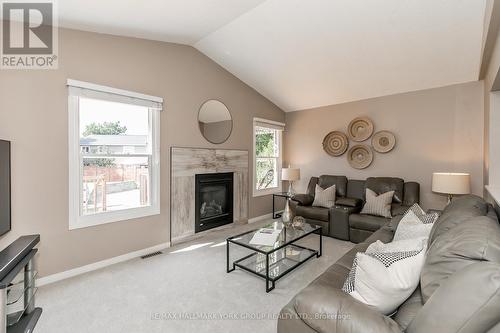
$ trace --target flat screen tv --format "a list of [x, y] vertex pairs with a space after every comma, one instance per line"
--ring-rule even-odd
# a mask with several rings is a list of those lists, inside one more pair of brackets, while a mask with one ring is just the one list
[[10, 141], [0, 140], [0, 235], [4, 234], [11, 230], [11, 172]]

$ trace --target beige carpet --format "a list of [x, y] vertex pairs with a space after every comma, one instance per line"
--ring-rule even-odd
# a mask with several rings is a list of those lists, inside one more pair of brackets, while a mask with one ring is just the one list
[[[226, 254], [225, 237], [259, 227], [262, 223], [243, 225], [208, 233], [201, 238], [167, 249], [164, 254], [146, 259], [136, 259], [39, 288], [37, 302], [44, 310], [36, 330], [37, 333], [120, 332], [214, 332], [263, 333], [276, 331], [276, 316], [284, 305], [297, 293], [352, 247], [352, 243], [324, 237], [323, 242], [323, 257], [312, 259], [277, 282], [275, 290], [265, 293], [265, 283], [263, 279], [241, 270], [226, 273]], [[301, 243], [313, 247], [319, 244], [318, 235], [310, 235]], [[231, 250], [236, 256], [246, 253], [232, 246]]]

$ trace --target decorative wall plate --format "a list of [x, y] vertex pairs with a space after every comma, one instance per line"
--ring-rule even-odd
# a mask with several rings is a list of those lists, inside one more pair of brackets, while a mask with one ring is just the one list
[[363, 169], [368, 167], [372, 163], [373, 159], [373, 153], [371, 149], [368, 145], [359, 144], [350, 148], [348, 152], [347, 157], [349, 163], [353, 168], [358, 169]]
[[326, 135], [323, 141], [323, 148], [325, 152], [332, 156], [340, 156], [345, 153], [349, 145], [348, 136], [342, 132], [338, 131], [332, 131]]
[[372, 122], [369, 118], [365, 117], [357, 117], [350, 122], [348, 128], [348, 135], [352, 140], [357, 142], [361, 142], [369, 138], [373, 133], [374, 127]]
[[396, 139], [393, 133], [392, 132], [383, 130], [378, 132], [373, 135], [372, 140], [372, 145], [375, 151], [382, 153], [386, 153], [392, 150], [394, 147], [396, 143]]

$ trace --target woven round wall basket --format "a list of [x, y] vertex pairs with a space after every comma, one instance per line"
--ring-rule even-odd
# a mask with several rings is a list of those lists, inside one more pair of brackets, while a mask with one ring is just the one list
[[337, 157], [335, 156], [340, 156], [346, 152], [349, 145], [348, 136], [342, 132], [338, 131], [332, 131], [326, 135], [323, 141], [323, 148], [325, 152], [332, 156]]
[[368, 167], [372, 163], [373, 159], [373, 153], [371, 149], [368, 145], [360, 144], [354, 146], [349, 149], [347, 156], [348, 161], [351, 166], [356, 169], [364, 169]]
[[374, 128], [373, 123], [369, 118], [365, 117], [357, 117], [350, 122], [348, 126], [348, 135], [353, 141], [360, 142], [367, 140], [373, 133]]
[[396, 139], [393, 133], [388, 131], [383, 130], [385, 131], [380, 131], [374, 134], [372, 138], [372, 145], [375, 151], [379, 152], [380, 153], [386, 153], [390, 151], [394, 148], [396, 143]]

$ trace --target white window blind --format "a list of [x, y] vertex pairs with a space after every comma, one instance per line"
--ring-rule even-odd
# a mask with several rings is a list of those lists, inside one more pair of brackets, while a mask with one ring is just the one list
[[263, 127], [276, 130], [283, 131], [285, 127], [285, 124], [283, 123], [273, 121], [259, 118], [254, 118], [254, 125], [259, 127]]
[[152, 109], [156, 109], [162, 112], [163, 106], [163, 98], [152, 96], [129, 91], [95, 84], [81, 81], [71, 80], [66, 81], [69, 88], [69, 95], [108, 101], [147, 107]]

